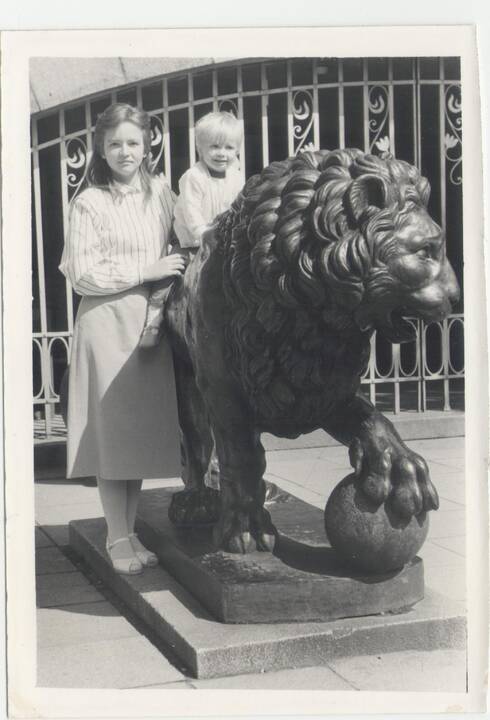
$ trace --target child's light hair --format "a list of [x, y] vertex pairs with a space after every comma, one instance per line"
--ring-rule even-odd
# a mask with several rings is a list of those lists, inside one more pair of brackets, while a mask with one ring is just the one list
[[230, 112], [223, 111], [221, 112], [212, 112], [205, 115], [196, 123], [195, 132], [196, 147], [199, 153], [203, 146], [213, 141], [222, 142], [228, 140], [235, 142], [238, 148], [241, 143], [243, 131], [241, 122]]

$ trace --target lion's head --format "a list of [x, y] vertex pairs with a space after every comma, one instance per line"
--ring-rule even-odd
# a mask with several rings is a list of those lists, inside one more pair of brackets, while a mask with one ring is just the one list
[[362, 332], [377, 329], [394, 343], [412, 338], [412, 326], [402, 318], [413, 314], [429, 321], [444, 318], [460, 294], [452, 268], [446, 258], [443, 232], [427, 213], [430, 185], [414, 166], [385, 154], [379, 157], [354, 149], [332, 151], [306, 152], [300, 156], [269, 166], [261, 174], [250, 179], [229, 214], [222, 219], [223, 229], [228, 228], [235, 266], [239, 275], [244, 249], [250, 272], [249, 294], [252, 298], [255, 292], [272, 294], [279, 307], [297, 309], [307, 306], [339, 315], [345, 323], [347, 316]]
[[352, 149], [312, 152], [268, 166], [260, 175], [251, 178], [228, 212], [219, 217], [214, 235], [222, 258], [222, 284], [229, 313], [226, 325], [226, 341], [230, 365], [237, 381], [242, 385], [257, 417], [263, 418], [263, 425], [286, 434], [301, 424], [303, 432], [318, 426], [327, 409], [355, 392], [369, 357], [369, 338], [375, 328], [394, 343], [412, 338], [414, 325], [403, 318], [416, 315], [430, 321], [443, 318], [449, 311], [459, 292], [454, 274], [446, 258], [443, 233], [426, 211], [430, 185], [414, 166], [389, 156], [377, 157]]

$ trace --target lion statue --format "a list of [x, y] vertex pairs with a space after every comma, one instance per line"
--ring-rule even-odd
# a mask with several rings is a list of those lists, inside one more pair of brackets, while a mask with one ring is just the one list
[[[403, 443], [392, 424], [360, 393], [360, 379], [369, 359], [371, 334], [376, 330], [394, 344], [413, 338], [413, 326], [405, 316], [435, 321], [445, 318], [460, 295], [456, 277], [446, 257], [444, 234], [427, 212], [430, 185], [415, 167], [386, 153], [378, 157], [356, 149], [310, 152], [271, 165], [249, 180], [229, 210], [221, 215], [204, 237], [203, 244], [169, 300], [166, 316], [175, 356], [179, 410], [185, 446], [185, 490], [174, 495], [169, 514], [174, 523], [185, 525], [215, 520], [213, 536], [217, 546], [230, 552], [273, 551], [276, 532], [264, 503], [266, 488], [263, 478], [266, 462], [259, 435], [265, 431], [288, 439], [321, 428], [348, 447], [350, 460], [364, 493], [378, 504], [389, 500], [393, 512], [404, 519], [438, 507], [438, 495], [430, 479], [426, 462]], [[216, 491], [205, 487], [203, 480], [213, 446], [213, 435], [220, 468], [220, 502], [215, 502]]]

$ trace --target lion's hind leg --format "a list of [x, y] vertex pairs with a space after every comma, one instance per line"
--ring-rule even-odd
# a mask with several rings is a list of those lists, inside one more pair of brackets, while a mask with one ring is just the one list
[[214, 442], [210, 428], [209, 417], [201, 394], [197, 386], [191, 366], [175, 357], [175, 371], [179, 417], [182, 433], [182, 476], [185, 486], [184, 490], [174, 494], [169, 510], [169, 518], [175, 525], [188, 526], [212, 523], [216, 521], [219, 515], [220, 503], [218, 490], [207, 487], [204, 482], [212, 453]]
[[271, 552], [275, 547], [276, 531], [269, 513], [264, 507], [266, 487], [263, 477], [265, 466], [265, 453], [258, 434], [246, 426], [239, 429], [232, 425], [226, 428], [215, 427], [216, 444], [220, 467], [221, 511], [219, 519], [214, 528], [213, 537], [216, 545], [230, 552], [245, 554], [257, 550]]

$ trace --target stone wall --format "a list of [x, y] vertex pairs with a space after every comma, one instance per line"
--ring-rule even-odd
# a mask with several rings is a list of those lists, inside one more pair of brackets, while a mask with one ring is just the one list
[[31, 112], [36, 113], [85, 96], [94, 93], [165, 74], [200, 66], [210, 65], [216, 62], [226, 62], [235, 58], [174, 58], [170, 57], [134, 58], [73, 58], [33, 57], [30, 61], [30, 80]]

